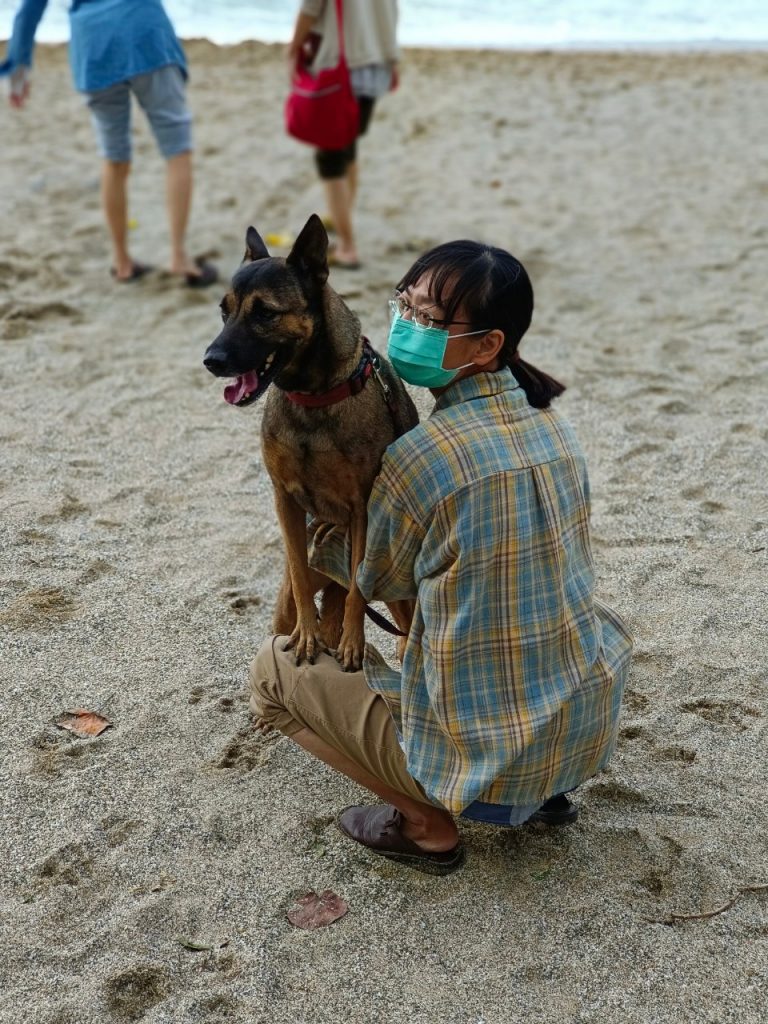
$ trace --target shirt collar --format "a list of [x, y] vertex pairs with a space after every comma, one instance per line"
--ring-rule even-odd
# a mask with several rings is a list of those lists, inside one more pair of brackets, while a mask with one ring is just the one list
[[446, 408], [473, 399], [493, 396], [506, 391], [511, 391], [520, 387], [510, 368], [505, 366], [494, 372], [480, 372], [453, 382], [437, 399], [434, 411]]

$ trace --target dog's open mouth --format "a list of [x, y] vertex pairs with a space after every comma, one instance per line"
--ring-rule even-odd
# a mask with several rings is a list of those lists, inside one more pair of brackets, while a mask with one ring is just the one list
[[236, 377], [233, 383], [228, 384], [224, 390], [224, 399], [230, 404], [240, 406], [247, 405], [259, 398], [264, 392], [277, 372], [278, 368], [275, 361], [275, 354], [273, 351], [267, 358], [263, 366], [258, 370], [251, 370]]

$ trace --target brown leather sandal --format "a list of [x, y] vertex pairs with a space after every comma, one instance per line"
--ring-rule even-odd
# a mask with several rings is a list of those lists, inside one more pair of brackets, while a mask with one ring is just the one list
[[435, 852], [425, 851], [401, 833], [402, 816], [393, 805], [361, 806], [352, 805], [342, 810], [337, 818], [337, 826], [345, 835], [375, 853], [428, 874], [446, 875], [461, 867], [465, 859], [465, 851], [460, 843], [447, 852]]

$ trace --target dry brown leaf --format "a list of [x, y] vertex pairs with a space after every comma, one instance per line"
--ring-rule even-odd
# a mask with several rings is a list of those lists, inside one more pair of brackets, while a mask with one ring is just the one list
[[112, 726], [112, 722], [107, 718], [95, 712], [84, 709], [74, 709], [63, 714], [54, 724], [59, 727], [68, 730], [81, 737], [98, 736], [108, 728]]
[[296, 902], [287, 912], [287, 917], [291, 924], [297, 927], [308, 930], [326, 926], [343, 917], [348, 912], [348, 904], [330, 889], [326, 889], [319, 895], [314, 891], [297, 898]]

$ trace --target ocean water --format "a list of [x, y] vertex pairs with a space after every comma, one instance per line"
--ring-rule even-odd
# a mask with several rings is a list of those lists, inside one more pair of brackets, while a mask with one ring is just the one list
[[[768, 0], [638, 0], [400, 0], [400, 42], [406, 46], [523, 48], [551, 47], [562, 48], [597, 47], [602, 48], [722, 46], [768, 46]], [[291, 0], [165, 0], [166, 8], [181, 38], [206, 37], [218, 43], [232, 43], [246, 39], [277, 42], [289, 39], [298, 3]], [[38, 31], [37, 40], [51, 42], [68, 39], [67, 0], [51, 0]], [[0, 38], [7, 38], [19, 0], [0, 0]]]

